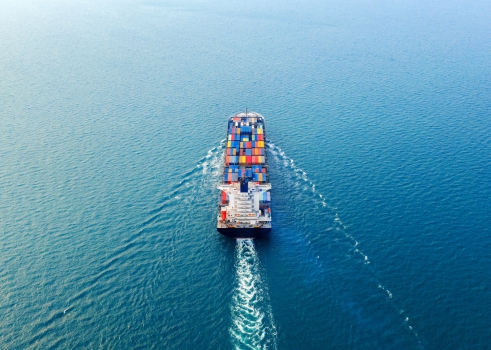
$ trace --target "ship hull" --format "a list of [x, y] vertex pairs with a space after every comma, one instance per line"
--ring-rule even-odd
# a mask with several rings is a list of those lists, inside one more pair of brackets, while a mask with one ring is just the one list
[[272, 224], [271, 209], [271, 185], [269, 181], [269, 175], [266, 151], [266, 135], [264, 117], [257, 113], [245, 111], [232, 115], [227, 122], [227, 135], [224, 153], [224, 164], [221, 177], [221, 181], [216, 187], [221, 190], [218, 200], [219, 215], [217, 217], [217, 229], [221, 234], [235, 239], [246, 238], [258, 238], [267, 236], [271, 231]]
[[217, 228], [218, 232], [226, 236], [237, 239], [248, 238], [263, 238], [268, 236], [271, 231], [271, 228]]

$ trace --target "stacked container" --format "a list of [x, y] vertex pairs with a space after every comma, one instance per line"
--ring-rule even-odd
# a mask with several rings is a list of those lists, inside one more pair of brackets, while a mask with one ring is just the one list
[[[248, 178], [258, 182], [267, 182], [267, 169], [261, 165], [265, 164], [265, 143], [264, 130], [262, 120], [255, 117], [233, 117], [229, 123], [225, 154], [225, 159], [226, 173], [237, 173], [237, 180], [235, 176], [223, 175], [227, 182], [233, 181], [244, 180]], [[246, 168], [252, 166], [252, 169]]]

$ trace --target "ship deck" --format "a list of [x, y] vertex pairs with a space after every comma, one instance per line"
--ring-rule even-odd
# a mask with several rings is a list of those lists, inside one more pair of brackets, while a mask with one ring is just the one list
[[260, 114], [253, 112], [241, 112], [230, 117], [227, 126], [227, 135], [224, 164], [221, 183], [218, 187], [221, 191], [219, 201], [219, 212], [217, 226], [218, 231], [231, 237], [250, 237], [261, 236], [271, 230], [271, 200], [268, 168], [265, 151], [265, 143], [266, 137], [264, 119]]

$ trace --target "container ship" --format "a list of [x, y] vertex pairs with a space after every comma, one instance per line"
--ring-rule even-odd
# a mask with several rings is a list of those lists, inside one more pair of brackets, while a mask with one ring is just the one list
[[234, 114], [229, 119], [227, 125], [227, 134], [224, 165], [221, 182], [217, 187], [220, 191], [217, 230], [224, 235], [235, 238], [254, 238], [267, 236], [271, 231], [271, 186], [269, 182], [268, 167], [265, 149], [266, 138], [264, 117], [258, 113], [246, 111]]

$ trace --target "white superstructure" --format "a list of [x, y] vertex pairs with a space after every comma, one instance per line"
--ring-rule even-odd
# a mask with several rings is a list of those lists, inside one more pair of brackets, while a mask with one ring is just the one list
[[[220, 214], [218, 217], [219, 226], [223, 228], [271, 228], [271, 215], [269, 207], [271, 183], [262, 184], [249, 182], [247, 185], [247, 192], [241, 192], [241, 188], [240, 183], [222, 184], [217, 187], [226, 193], [228, 200], [220, 206]], [[266, 196], [266, 201], [262, 200]]]

